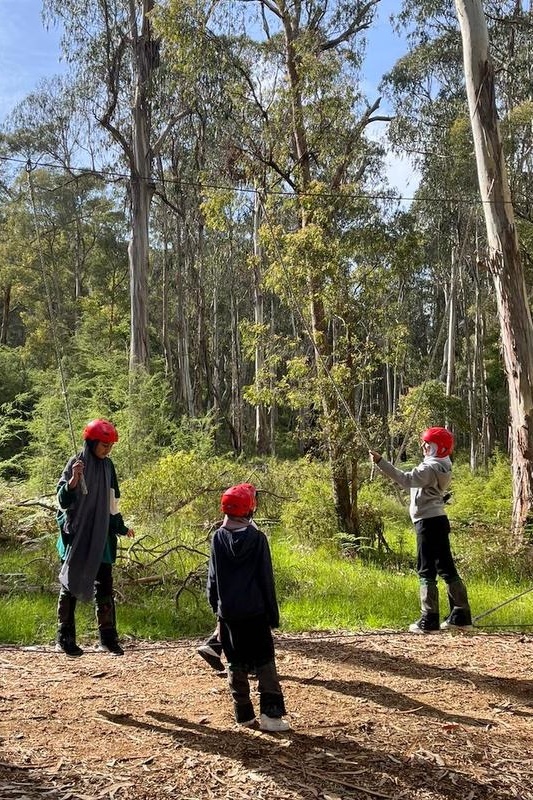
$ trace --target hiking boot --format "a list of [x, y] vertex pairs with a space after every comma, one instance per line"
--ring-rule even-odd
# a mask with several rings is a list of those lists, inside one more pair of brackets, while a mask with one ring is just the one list
[[59, 653], [63, 653], [70, 658], [76, 658], [82, 656], [84, 651], [77, 645], [74, 638], [59, 636], [54, 650]]
[[282, 732], [290, 730], [290, 723], [282, 718], [270, 717], [265, 714], [261, 714], [260, 717], [259, 726], [261, 730], [273, 732]]
[[408, 629], [410, 633], [421, 634], [432, 634], [439, 633], [440, 629], [438, 615], [424, 615], [416, 622], [411, 624]]
[[217, 672], [224, 672], [225, 668], [220, 656], [222, 649], [221, 645], [219, 654], [211, 645], [206, 643], [197, 648], [197, 653], [208, 663], [211, 668]]

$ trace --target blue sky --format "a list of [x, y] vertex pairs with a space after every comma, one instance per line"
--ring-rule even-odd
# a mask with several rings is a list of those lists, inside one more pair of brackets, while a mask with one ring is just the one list
[[60, 62], [59, 33], [57, 29], [45, 31], [41, 17], [41, 0], [0, 0], [0, 121], [4, 120], [13, 107], [37, 86], [40, 79], [58, 74], [63, 68]]
[[[59, 44], [60, 33], [57, 28], [45, 29], [41, 17], [42, 0], [0, 0], [0, 121], [28, 93], [35, 89], [40, 79], [62, 72]], [[379, 19], [371, 33], [372, 39], [365, 65], [365, 72], [368, 76], [369, 85], [376, 84], [381, 76], [405, 50], [405, 44], [391, 32], [387, 19], [393, 11], [399, 8], [399, 0], [381, 0], [378, 7]]]
[[[41, 17], [42, 0], [0, 0], [0, 124], [18, 102], [37, 87], [41, 79], [51, 77], [63, 71], [59, 44], [60, 32], [57, 28], [45, 29]], [[371, 39], [365, 64], [366, 87], [369, 100], [373, 101], [377, 95], [377, 85], [381, 77], [406, 50], [406, 44], [392, 33], [388, 20], [390, 15], [400, 8], [400, 0], [380, 0], [378, 21], [370, 33]], [[413, 184], [409, 185], [409, 177], [413, 178], [413, 169], [406, 162], [390, 156], [389, 163], [389, 179], [408, 194], [412, 194]], [[372, 134], [372, 138], [377, 138], [381, 129], [376, 126]]]

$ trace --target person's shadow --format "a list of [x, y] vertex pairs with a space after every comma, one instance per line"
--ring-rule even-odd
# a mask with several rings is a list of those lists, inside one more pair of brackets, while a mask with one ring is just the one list
[[363, 681], [355, 681], [332, 679], [322, 679], [315, 676], [308, 678], [281, 676], [281, 680], [288, 681], [314, 686], [320, 686], [328, 690], [350, 696], [363, 698], [389, 709], [391, 713], [410, 713], [415, 712], [420, 715], [430, 717], [444, 723], [450, 723], [482, 727], [492, 724], [493, 720], [489, 718], [479, 718], [446, 712], [426, 703], [421, 702], [385, 686]]
[[[432, 787], [438, 778], [439, 794], [452, 800], [462, 797], [503, 799], [509, 796], [497, 793], [491, 787], [461, 772], [439, 767], [427, 760], [407, 757], [396, 752], [389, 753], [380, 747], [373, 749], [358, 743], [353, 736], [342, 738], [342, 733], [334, 739], [297, 731], [280, 734], [256, 734], [248, 730], [228, 729], [222, 730], [157, 711], [147, 711], [146, 715], [154, 721], [138, 719], [126, 714], [113, 714], [103, 710], [98, 713], [110, 722], [151, 732], [170, 738], [188, 749], [238, 762], [244, 769], [264, 776], [273, 782], [288, 795], [301, 788], [318, 796], [326, 792], [364, 799], [375, 797], [389, 799]], [[224, 789], [231, 797], [231, 786], [225, 778]], [[206, 770], [205, 781], [207, 786], [210, 779]]]
[[[277, 651], [295, 652], [313, 659], [327, 660], [333, 664], [338, 663], [381, 673], [385, 672], [410, 679], [418, 680], [422, 679], [428, 683], [433, 680], [443, 680], [456, 683], [461, 687], [468, 685], [478, 690], [485, 690], [508, 698], [509, 696], [526, 706], [532, 706], [533, 690], [533, 680], [524, 680], [486, 674], [478, 671], [453, 667], [440, 667], [425, 663], [404, 654], [400, 658], [381, 651], [370, 649], [360, 645], [358, 641], [329, 643], [312, 640], [312, 653], [308, 643], [295, 640], [281, 639], [276, 641]], [[285, 680], [298, 680], [305, 682], [306, 678], [296, 678], [287, 676]], [[514, 711], [518, 715], [529, 716], [528, 712]], [[386, 696], [386, 687], [380, 686]]]

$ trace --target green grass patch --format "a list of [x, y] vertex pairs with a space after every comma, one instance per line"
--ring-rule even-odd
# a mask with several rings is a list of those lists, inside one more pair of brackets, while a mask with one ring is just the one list
[[[214, 619], [205, 597], [205, 564], [210, 526], [218, 515], [218, 496], [201, 488], [234, 478], [247, 479], [253, 475], [265, 493], [261, 496], [258, 523], [270, 535], [283, 631], [404, 629], [419, 616], [418, 581], [415, 571], [416, 538], [407, 513], [408, 496], [378, 477], [362, 486], [359, 499], [370, 532], [357, 556], [347, 557], [337, 532], [327, 467], [310, 461], [264, 463], [256, 476], [251, 465], [223, 462], [211, 463], [208, 471], [199, 456], [182, 452], [166, 457], [124, 485], [124, 517], [136, 527], [137, 538], [127, 541], [114, 568], [119, 635], [155, 640], [202, 636], [212, 631]], [[448, 509], [452, 528], [451, 547], [469, 592], [474, 618], [532, 586], [525, 561], [510, 555], [508, 537], [510, 482], [508, 463], [496, 458], [488, 473], [472, 475], [466, 465], [454, 466], [453, 500]], [[59, 562], [55, 548], [57, 530], [51, 512], [29, 510], [8, 502], [5, 488], [0, 487], [0, 534], [2, 538], [0, 557], [0, 643], [49, 644], [55, 636]], [[479, 620], [489, 630], [510, 630], [533, 625], [533, 591]], [[76, 618], [79, 641], [86, 646], [97, 640], [93, 605], [79, 603]], [[382, 531], [388, 548], [380, 547], [372, 536], [375, 523], [383, 525]], [[440, 584], [441, 617], [449, 612], [444, 584]], [[187, 588], [175, 598], [188, 575]]]

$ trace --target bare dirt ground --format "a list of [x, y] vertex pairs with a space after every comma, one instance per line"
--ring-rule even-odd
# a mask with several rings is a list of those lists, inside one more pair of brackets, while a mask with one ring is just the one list
[[424, 800], [533, 799], [533, 638], [513, 635], [435, 636], [378, 633], [354, 635], [279, 635], [276, 640], [278, 664], [293, 730], [285, 734], [270, 734], [234, 726], [230, 696], [224, 679], [218, 678], [195, 653], [195, 641], [156, 644], [126, 643], [126, 655], [119, 658], [87, 651], [81, 659], [69, 660], [47, 648], [26, 649], [0, 648], [0, 800], [87, 800], [232, 799], [268, 800], [411, 799]]

